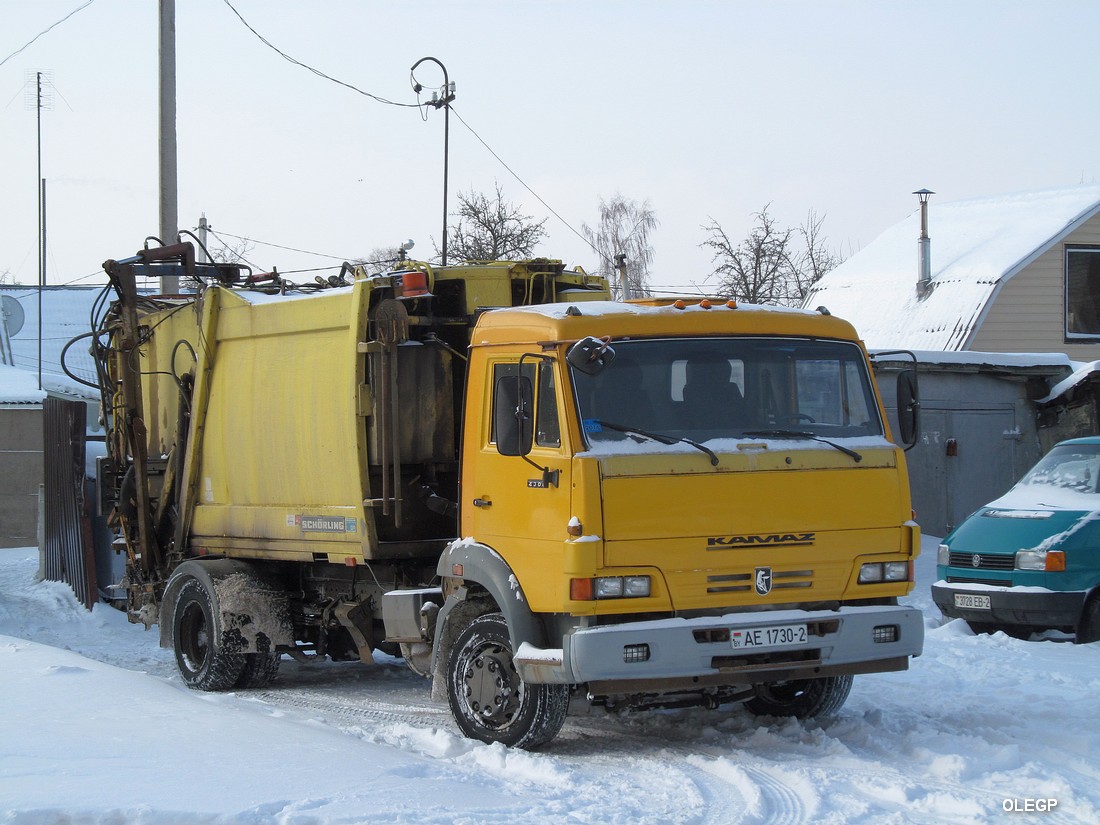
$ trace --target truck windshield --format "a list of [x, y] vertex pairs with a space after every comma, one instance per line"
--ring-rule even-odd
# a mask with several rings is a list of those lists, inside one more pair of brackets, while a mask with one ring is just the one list
[[616, 356], [610, 365], [594, 376], [575, 371], [572, 376], [583, 429], [590, 442], [625, 439], [632, 429], [673, 438], [705, 442], [712, 439], [768, 436], [797, 438], [811, 436], [830, 438], [881, 436], [884, 430], [861, 348], [849, 342], [805, 339], [729, 337], [725, 338], [613, 341]]

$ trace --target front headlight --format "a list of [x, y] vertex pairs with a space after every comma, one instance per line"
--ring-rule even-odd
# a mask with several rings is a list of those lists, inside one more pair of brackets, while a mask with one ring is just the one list
[[944, 544], [939, 544], [937, 551], [937, 566], [949, 566], [950, 554], [950, 547]]
[[1065, 552], [1057, 550], [1034, 549], [1030, 550], [1021, 550], [1016, 553], [1015, 560], [1015, 569], [1050, 572], [1060, 572], [1066, 570]]
[[651, 594], [651, 577], [644, 575], [634, 575], [630, 576], [611, 576], [579, 579], [575, 578], [570, 580], [570, 599], [578, 601], [629, 598], [648, 598]]
[[858, 580], [860, 584], [890, 582], [902, 582], [910, 580], [910, 563], [906, 561], [896, 561], [894, 562], [881, 562], [865, 563], [861, 566]]

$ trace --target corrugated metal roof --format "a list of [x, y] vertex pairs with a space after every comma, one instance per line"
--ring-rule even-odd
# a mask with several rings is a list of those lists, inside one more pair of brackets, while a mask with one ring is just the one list
[[825, 306], [833, 313], [852, 322], [869, 347], [954, 351], [965, 350], [989, 303], [1003, 283], [1100, 210], [1100, 186], [1078, 186], [929, 205], [929, 221], [933, 290], [922, 299], [917, 293], [917, 239], [920, 233], [918, 209], [827, 275], [808, 293], [806, 307]]

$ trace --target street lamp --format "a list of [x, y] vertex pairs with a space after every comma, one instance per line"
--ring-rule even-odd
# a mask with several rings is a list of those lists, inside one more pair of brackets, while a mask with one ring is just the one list
[[445, 120], [444, 155], [443, 200], [442, 265], [447, 265], [448, 170], [449, 124], [449, 104], [455, 99], [454, 86], [449, 80], [447, 71], [442, 62], [431, 56], [420, 58], [410, 69], [410, 75], [414, 92], [419, 95], [423, 88], [416, 80], [413, 74], [416, 68], [426, 61], [430, 61], [439, 66], [443, 73], [444, 79], [441, 95], [433, 91], [432, 100], [427, 104], [437, 109], [443, 108]]

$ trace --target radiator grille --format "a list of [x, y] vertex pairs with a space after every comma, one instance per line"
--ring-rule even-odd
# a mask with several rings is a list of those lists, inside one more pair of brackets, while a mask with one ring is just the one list
[[985, 570], [1013, 570], [1015, 565], [1015, 554], [989, 554], [952, 552], [949, 556], [949, 565], [952, 567]]
[[[754, 588], [755, 571], [749, 572], [712, 575], [707, 576], [707, 593], [747, 592]], [[813, 586], [814, 570], [795, 570], [793, 571], [773, 571], [771, 591], [809, 588]]]

